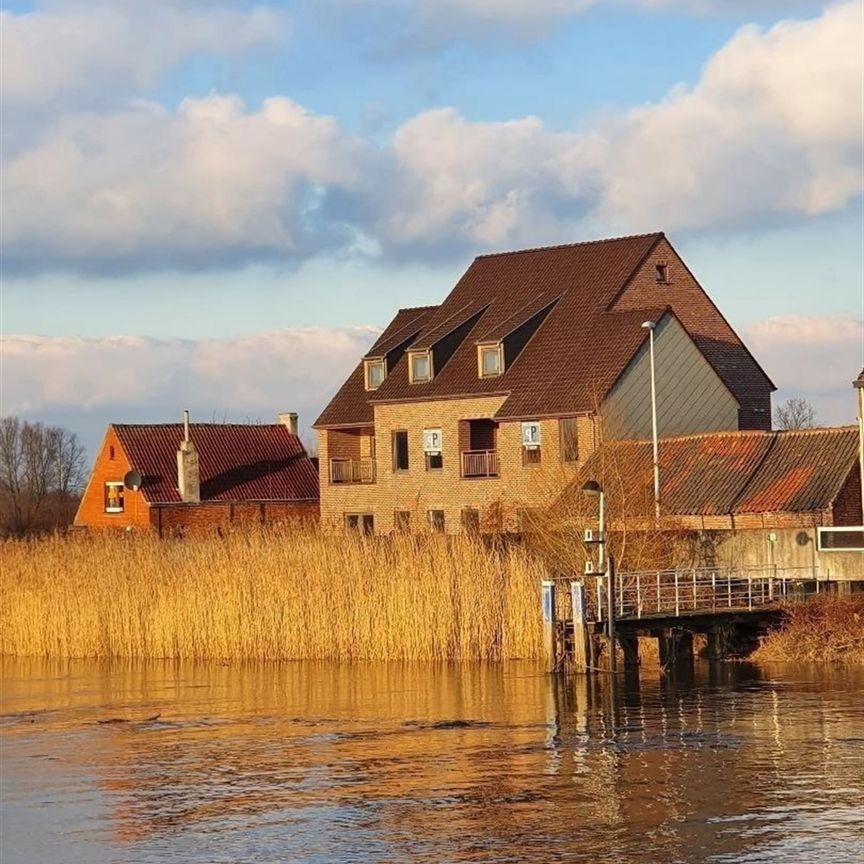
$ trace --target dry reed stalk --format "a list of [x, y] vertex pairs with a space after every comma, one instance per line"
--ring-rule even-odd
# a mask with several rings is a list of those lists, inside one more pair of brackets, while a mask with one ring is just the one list
[[790, 604], [781, 625], [767, 635], [752, 656], [753, 660], [771, 662], [831, 662], [864, 663], [864, 594], [845, 598], [827, 596]]
[[404, 536], [381, 539], [326, 537], [315, 532], [293, 533], [265, 532], [161, 542], [150, 536], [106, 533], [3, 543], [3, 579], [0, 585], [0, 654], [25, 656], [288, 660], [301, 659], [499, 660], [542, 656], [538, 598], [542, 567], [521, 549], [495, 550], [470, 537]]

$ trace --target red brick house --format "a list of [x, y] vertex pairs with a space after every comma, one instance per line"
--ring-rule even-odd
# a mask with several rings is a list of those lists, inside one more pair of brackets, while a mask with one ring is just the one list
[[149, 528], [163, 536], [181, 535], [191, 530], [215, 531], [241, 524], [318, 522], [319, 494], [317, 468], [309, 458], [296, 432], [296, 414], [280, 415], [281, 423], [269, 425], [205, 424], [115, 424], [109, 425], [75, 518], [74, 526], [92, 528]]
[[440, 305], [400, 310], [318, 419], [323, 527], [333, 530], [344, 526], [379, 533], [423, 527], [452, 533], [462, 530], [517, 531], [519, 509], [555, 500], [602, 439], [633, 439], [651, 435], [650, 345], [652, 333], [655, 353], [659, 434], [665, 436], [721, 430], [770, 429], [773, 384], [662, 233], [479, 256]]

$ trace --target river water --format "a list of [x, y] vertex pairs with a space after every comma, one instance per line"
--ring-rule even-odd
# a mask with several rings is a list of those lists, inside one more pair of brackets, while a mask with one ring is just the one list
[[554, 679], [532, 664], [441, 666], [305, 663], [269, 665], [12, 661], [2, 661], [2, 808], [0, 858], [3, 864], [101, 862], [359, 862], [695, 862], [864, 862], [864, 670], [758, 669], [744, 665], [706, 665], [670, 676], [648, 671], [629, 681]]

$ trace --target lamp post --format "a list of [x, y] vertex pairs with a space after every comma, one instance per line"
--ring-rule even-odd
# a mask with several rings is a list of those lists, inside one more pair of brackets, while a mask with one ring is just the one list
[[659, 523], [660, 513], [659, 457], [658, 444], [656, 386], [654, 340], [655, 322], [645, 321], [641, 326], [649, 331], [650, 381], [652, 416], [653, 471], [654, 495], [655, 522]]

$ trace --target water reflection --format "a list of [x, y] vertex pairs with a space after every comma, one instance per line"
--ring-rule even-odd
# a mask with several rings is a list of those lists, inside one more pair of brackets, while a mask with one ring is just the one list
[[797, 670], [771, 674], [740, 665], [697, 666], [673, 676], [554, 679], [532, 664], [450, 666], [297, 664], [260, 666], [3, 662], [3, 861], [296, 861], [300, 862], [595, 861], [860, 861], [864, 856], [864, 713], [857, 694], [864, 680], [861, 672]]

